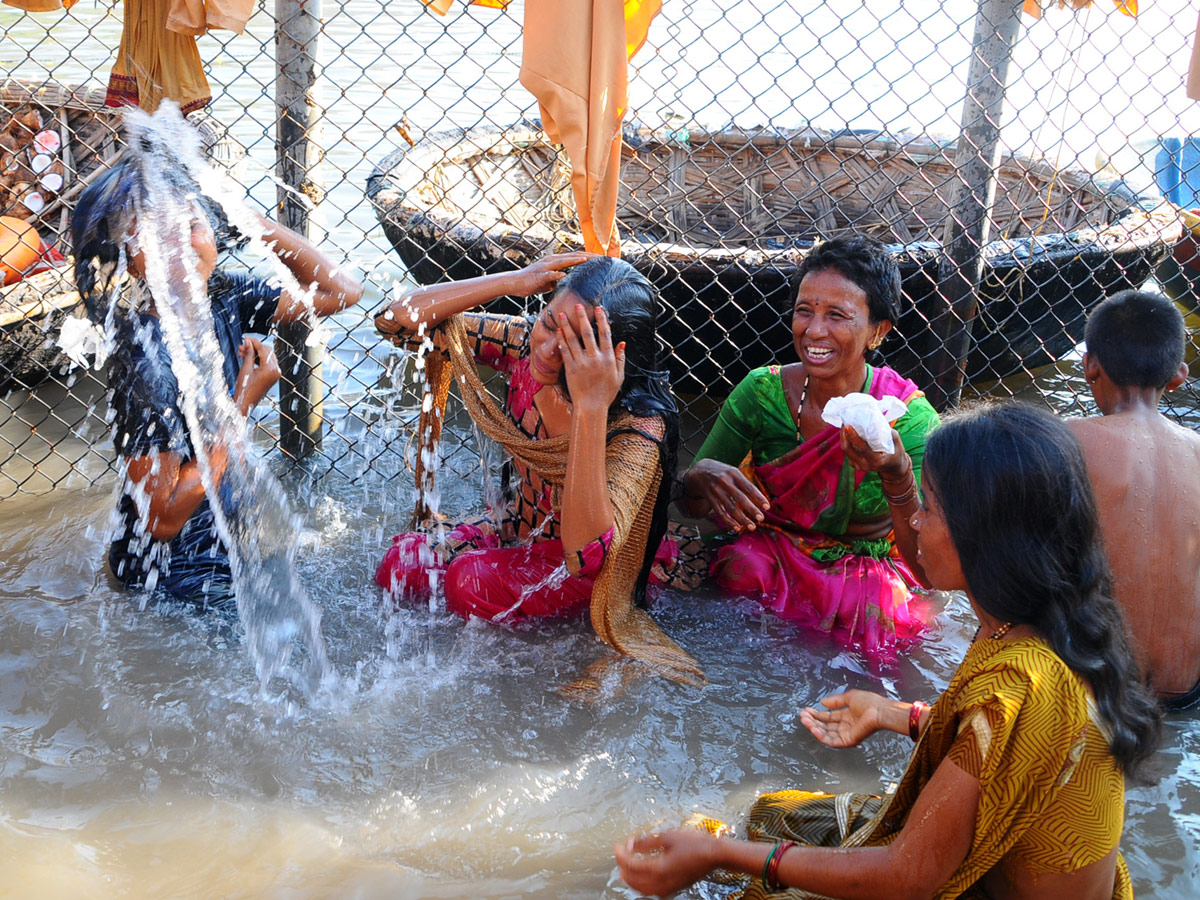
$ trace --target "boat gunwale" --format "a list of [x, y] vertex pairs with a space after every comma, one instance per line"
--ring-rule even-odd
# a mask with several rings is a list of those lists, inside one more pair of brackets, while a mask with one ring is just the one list
[[[506, 144], [523, 151], [536, 144], [554, 150], [537, 123], [523, 122], [506, 129], [457, 129], [427, 135], [410, 147], [399, 147], [376, 165], [368, 178], [367, 194], [381, 222], [388, 216], [397, 227], [423, 229], [466, 243], [495, 242], [497, 255], [521, 252], [535, 258], [545, 252], [582, 248], [578, 232], [541, 225], [523, 229], [500, 221], [486, 228], [470, 218], [438, 211], [436, 206], [409, 201], [415, 185], [395, 176], [402, 171], [416, 172], [423, 180], [438, 163], [458, 164], [471, 156], [493, 153]], [[1053, 180], [1071, 190], [1089, 190], [1117, 216], [1104, 227], [1088, 226], [1071, 231], [991, 240], [981, 249], [986, 268], [1021, 267], [1048, 255], [1086, 256], [1096, 249], [1104, 255], [1144, 251], [1158, 244], [1178, 242], [1183, 230], [1182, 212], [1156, 193], [1136, 194], [1123, 181], [1099, 179], [1081, 167], [1054, 168], [1047, 160], [1013, 152], [1002, 157], [997, 170]], [[935, 135], [915, 134], [907, 140], [873, 137], [881, 133], [829, 132], [811, 128], [786, 131], [766, 128], [715, 132], [691, 130], [683, 147], [710, 142], [737, 143], [729, 158], [747, 145], [786, 148], [804, 140], [806, 149], [846, 150], [875, 155], [903, 153], [917, 165], [936, 161], [953, 171], [953, 146]], [[816, 242], [809, 240], [778, 248], [691, 245], [671, 240], [648, 241], [622, 236], [622, 257], [636, 264], [639, 260], [666, 265], [679, 270], [716, 265], [737, 265], [752, 271], [797, 266]], [[932, 240], [886, 241], [891, 252], [927, 262], [941, 255], [941, 243]], [[651, 140], [670, 147], [670, 138], [644, 130], [626, 131], [626, 152], [637, 153]]]

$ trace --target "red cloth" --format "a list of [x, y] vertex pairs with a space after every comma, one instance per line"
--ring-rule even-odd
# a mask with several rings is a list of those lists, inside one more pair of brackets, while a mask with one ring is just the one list
[[[396, 536], [376, 572], [376, 582], [394, 598], [410, 602], [427, 601], [437, 584], [443, 584], [447, 608], [464, 619], [473, 616], [499, 622], [513, 622], [532, 617], [560, 617], [580, 615], [588, 610], [595, 578], [604, 560], [597, 550], [586, 558], [580, 575], [568, 575], [565, 565], [562, 541], [555, 539], [537, 541], [528, 545], [501, 547], [499, 537], [466, 523], [453, 528], [448, 537], [462, 545], [447, 566], [429, 546], [427, 535], [413, 532]], [[655, 560], [666, 567], [673, 562], [678, 550], [672, 541], [663, 540]], [[584, 549], [589, 551], [600, 544], [597, 540]]]

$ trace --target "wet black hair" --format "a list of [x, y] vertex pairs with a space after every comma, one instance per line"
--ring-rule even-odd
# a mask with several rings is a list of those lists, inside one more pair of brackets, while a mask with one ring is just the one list
[[810, 273], [831, 270], [835, 271], [856, 285], [866, 294], [870, 320], [873, 325], [886, 321], [895, 324], [901, 315], [901, 275], [897, 262], [881, 242], [867, 236], [855, 235], [836, 238], [816, 244], [803, 259], [793, 278], [790, 295], [794, 303], [804, 277]]
[[1123, 387], [1148, 387], [1163, 389], [1176, 375], [1184, 359], [1186, 331], [1182, 313], [1169, 299], [1158, 293], [1126, 290], [1107, 298], [1094, 308], [1088, 318], [1084, 337], [1087, 349], [1114, 383]]
[[[557, 285], [556, 296], [569, 291], [589, 306], [604, 308], [610, 324], [613, 346], [625, 342], [625, 378], [613, 405], [640, 417], [657, 417], [663, 422], [664, 433], [662, 438], [634, 429], [626, 429], [652, 440], [658, 447], [663, 476], [655, 502], [648, 544], [635, 590], [636, 601], [643, 602], [651, 566], [666, 529], [680, 442], [678, 408], [670, 386], [668, 373], [663, 366], [657, 328], [661, 304], [656, 290], [648, 279], [627, 262], [612, 257], [595, 257], [571, 269]], [[623, 431], [609, 432], [610, 439]], [[566, 389], [564, 372], [560, 387]]]
[[1159, 744], [1162, 714], [1142, 681], [1129, 644], [1122, 614], [1110, 591], [1110, 571], [1101, 540], [1094, 495], [1079, 445], [1064, 423], [1048, 411], [1020, 402], [985, 404], [947, 418], [928, 438], [922, 470], [942, 511], [974, 602], [996, 620], [1034, 626], [1068, 667], [1085, 679], [1093, 690], [1098, 709], [1112, 730], [1111, 751], [1126, 774], [1134, 777]]
[[124, 156], [94, 178], [81, 193], [71, 221], [71, 236], [76, 286], [90, 318], [99, 323], [104, 320], [119, 271], [118, 263], [128, 250], [138, 212], [148, 206], [152, 195], [146, 181], [146, 164], [158, 163], [159, 173], [173, 200], [183, 207], [196, 203], [203, 211], [213, 229], [218, 250], [227, 250], [238, 244], [242, 238], [230, 224], [219, 204], [203, 193], [181, 162], [171, 163], [172, 154], [163, 147], [157, 147], [151, 156]]

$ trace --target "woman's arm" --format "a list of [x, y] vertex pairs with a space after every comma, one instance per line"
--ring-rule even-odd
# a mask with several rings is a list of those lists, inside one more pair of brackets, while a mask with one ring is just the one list
[[596, 335], [583, 305], [579, 303], [571, 316], [560, 314], [558, 338], [571, 399], [571, 417], [567, 465], [562, 498], [562, 538], [564, 554], [569, 558], [614, 526], [614, 513], [607, 481], [606, 450], [608, 414], [624, 380], [625, 345], [612, 346], [610, 325], [603, 307], [595, 308]]
[[385, 335], [407, 334], [426, 332], [450, 317], [503, 296], [526, 297], [549, 290], [566, 275], [563, 270], [583, 262], [595, 254], [579, 252], [547, 256], [519, 270], [482, 276], [475, 278], [426, 286], [410, 292], [391, 304], [375, 318], [376, 330]]
[[[205, 498], [198, 460], [194, 458], [184, 461], [178, 452], [161, 452], [157, 454], [127, 458], [127, 479], [136, 491], [145, 497], [148, 530], [156, 540], [172, 540], [181, 530]], [[233, 400], [239, 412], [245, 417], [256, 406], [281, 376], [273, 351], [258, 339], [247, 336], [237, 352], [241, 363], [235, 385]], [[227, 451], [223, 444], [216, 443], [209, 447], [207, 455], [214, 483], [219, 483], [227, 465]]]
[[751, 411], [758, 408], [752, 374], [738, 384], [723, 405], [710, 433], [701, 447], [692, 465], [681, 478], [684, 491], [679, 503], [685, 515], [698, 518], [714, 514], [733, 531], [754, 530], [769, 507], [768, 498], [736, 467], [751, 450], [756, 426]]
[[[127, 478], [137, 495], [145, 495], [146, 530], [157, 540], [168, 541], [176, 537], [206, 496], [197, 458], [181, 461], [181, 454], [174, 452], [163, 452], [155, 455], [127, 458]], [[219, 481], [225, 469], [227, 458], [224, 446], [215, 445], [207, 452], [214, 480]], [[142, 503], [134, 501], [140, 510]]]
[[861, 471], [878, 472], [881, 481], [882, 491], [889, 507], [896, 544], [903, 558], [922, 585], [931, 586], [917, 556], [917, 533], [910, 523], [920, 506], [913, 463], [896, 429], [892, 429], [893, 449], [891, 453], [880, 453], [871, 449], [851, 426], [842, 428], [841, 441], [843, 450], [854, 466]]
[[753, 531], [762, 520], [770, 505], [766, 497], [737, 467], [709, 458], [697, 460], [682, 478], [684, 493], [679, 504], [687, 515], [696, 518], [715, 513], [732, 532]]
[[[848, 900], [912, 900], [932, 897], [957, 869], [971, 849], [979, 798], [979, 780], [945, 759], [922, 790], [897, 839], [887, 846], [849, 849], [794, 846], [786, 850], [777, 868], [779, 884]], [[632, 839], [614, 849], [623, 878], [635, 889], [662, 897], [687, 887], [718, 867], [761, 878], [774, 844], [719, 838], [698, 830], [679, 830]]]
[[[822, 699], [820, 707], [809, 707], [801, 711], [800, 720], [818, 740], [832, 747], [851, 747], [878, 731], [884, 730], [910, 735], [915, 704], [890, 699], [874, 692], [859, 690], [850, 690]], [[929, 714], [928, 707], [918, 706], [917, 735], [924, 726]]]
[[286, 289], [282, 292], [273, 321], [279, 323], [299, 321], [311, 308], [318, 317], [328, 316], [357, 303], [362, 298], [363, 286], [347, 269], [335, 263], [305, 237], [260, 215], [259, 222], [263, 228], [262, 238], [295, 277], [302, 289], [312, 288], [311, 307], [303, 296], [296, 296]]

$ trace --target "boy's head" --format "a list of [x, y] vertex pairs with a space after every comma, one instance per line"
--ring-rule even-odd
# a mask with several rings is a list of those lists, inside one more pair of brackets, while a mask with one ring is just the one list
[[1186, 332], [1182, 315], [1176, 306], [1161, 294], [1126, 289], [1108, 298], [1093, 309], [1087, 321], [1085, 336], [1087, 352], [1117, 387], [1167, 389], [1182, 373]]
[[205, 245], [216, 243], [214, 252], [235, 247], [240, 236], [230, 225], [218, 203], [203, 193], [182, 165], [164, 167], [158, 174], [158, 188], [154, 191], [147, 182], [147, 166], [154, 158], [126, 155], [96, 177], [81, 194], [71, 222], [71, 234], [74, 257], [76, 286], [93, 321], [103, 321], [118, 262], [122, 260], [138, 275], [143, 274], [130, 264], [139, 254], [136, 238], [139, 215], [148, 209], [161, 213], [163, 204], [185, 216], [209, 233]]

